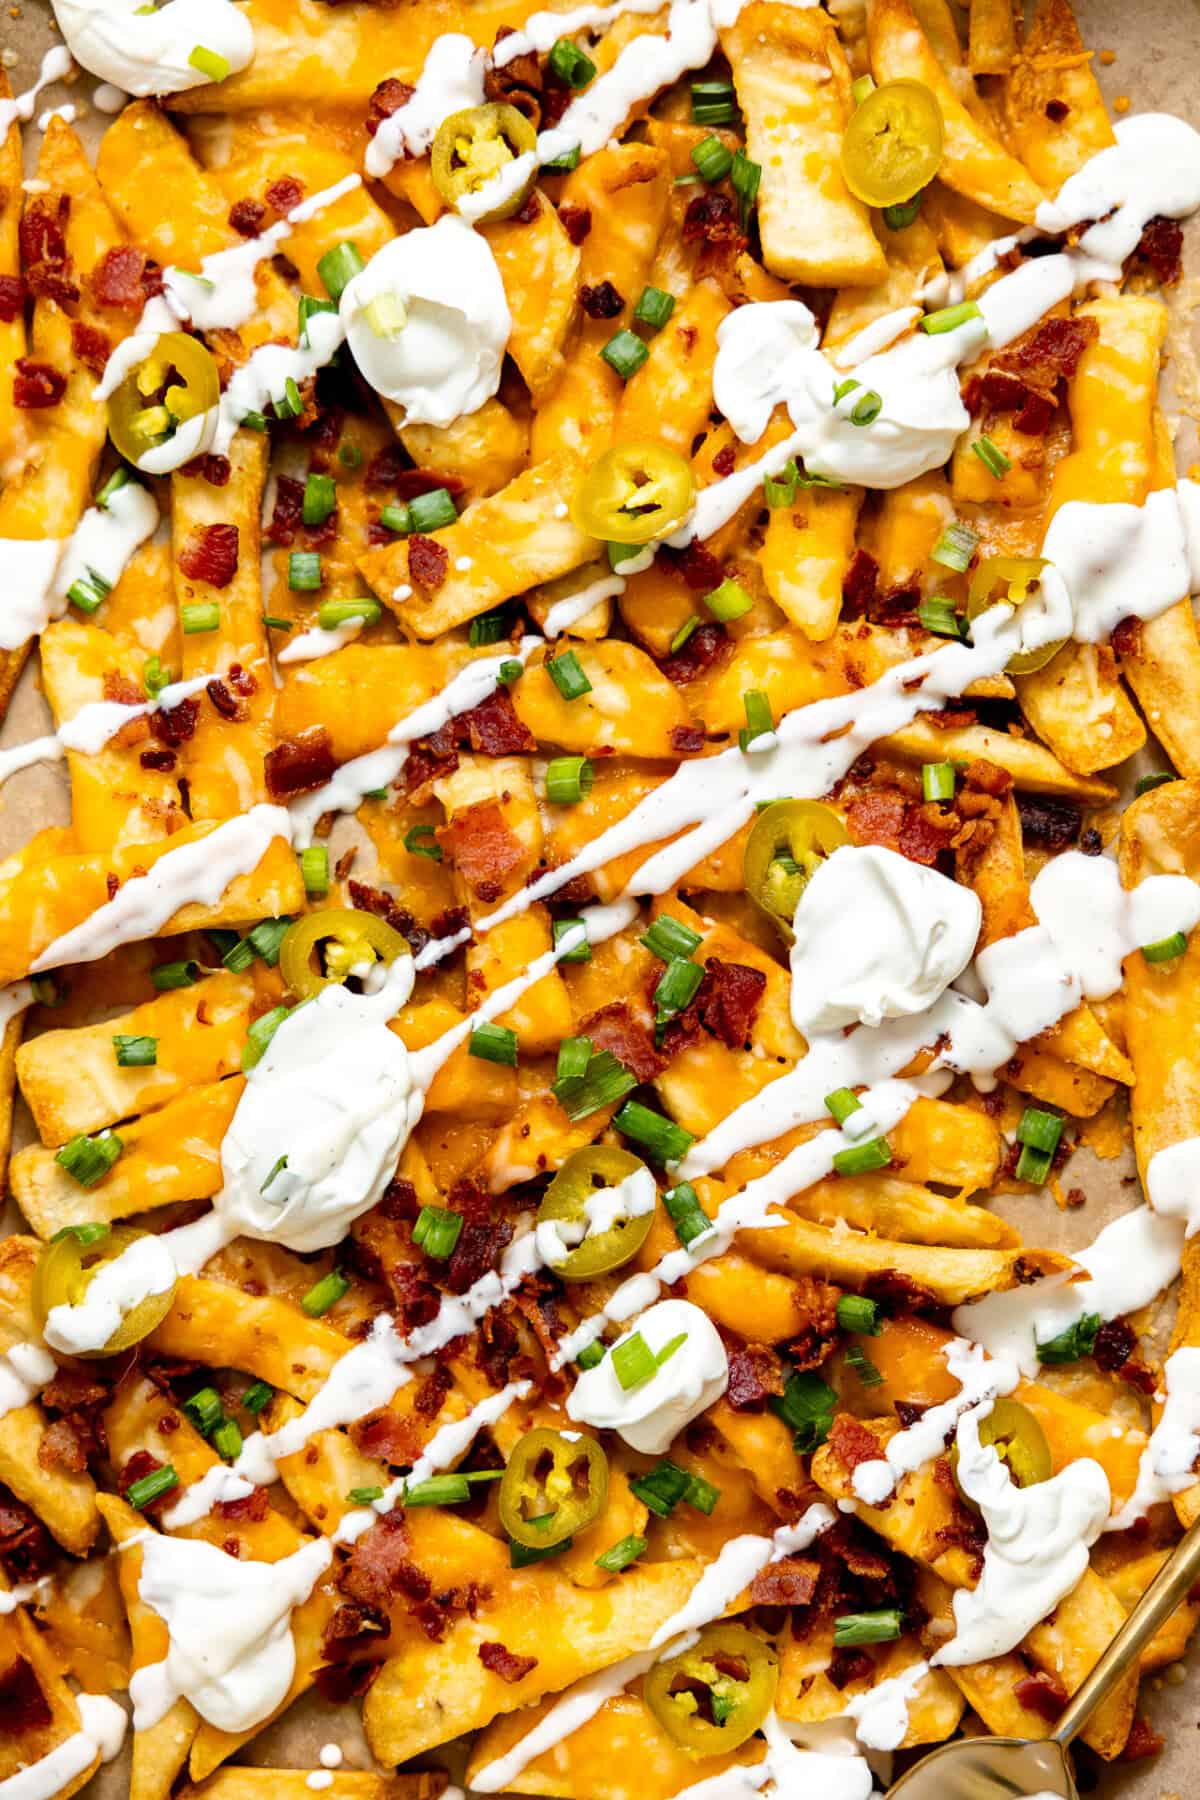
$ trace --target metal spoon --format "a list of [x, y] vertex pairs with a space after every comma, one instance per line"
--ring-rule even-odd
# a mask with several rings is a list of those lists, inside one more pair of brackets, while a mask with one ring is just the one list
[[1200, 1519], [1183, 1538], [1072, 1699], [1048, 1739], [1038, 1742], [987, 1737], [957, 1740], [931, 1753], [888, 1790], [888, 1800], [1012, 1800], [1018, 1796], [1059, 1796], [1066, 1800], [1078, 1800], [1065, 1750], [1099, 1704], [1136, 1663], [1143, 1649], [1196, 1583], [1200, 1573]]

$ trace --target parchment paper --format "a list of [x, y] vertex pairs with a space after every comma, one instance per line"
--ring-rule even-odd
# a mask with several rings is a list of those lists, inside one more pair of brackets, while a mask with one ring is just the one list
[[[1093, 65], [1115, 120], [1128, 111], [1164, 110], [1200, 123], [1200, 0], [1073, 0], [1086, 44], [1096, 53]], [[1197, 1800], [1200, 1795], [1200, 1632], [1185, 1660], [1142, 1684], [1142, 1709], [1166, 1740], [1162, 1753], [1150, 1762], [1101, 1769], [1097, 1785], [1089, 1785], [1095, 1759], [1080, 1763], [1080, 1785], [1103, 1800]], [[995, 1208], [1019, 1226], [1029, 1243], [1071, 1251], [1090, 1242], [1108, 1221], [1141, 1200], [1140, 1188], [1130, 1181], [1132, 1158], [1103, 1162], [1081, 1149], [1069, 1165], [1061, 1185], [1084, 1189], [1086, 1204], [1060, 1212], [1048, 1191], [1028, 1198], [1000, 1197]], [[364, 1740], [358, 1708], [330, 1709], [310, 1694], [244, 1748], [234, 1761], [261, 1766], [315, 1769], [321, 1745], [333, 1741], [343, 1746], [346, 1768], [377, 1769]], [[1200, 344], [1190, 309], [1200, 300], [1200, 221], [1199, 217], [1185, 228], [1185, 281], [1172, 302], [1173, 321], [1168, 341], [1165, 395], [1178, 413], [1177, 464], [1182, 473], [1196, 453], [1196, 424], [1200, 419]], [[44, 825], [70, 822], [65, 777], [60, 768], [42, 767], [17, 775], [0, 792], [0, 857], [7, 856]], [[0, 48], [15, 92], [32, 84], [44, 49], [58, 41], [48, 0], [28, 0], [0, 9]], [[36, 656], [27, 668], [0, 732], [0, 747], [22, 742], [52, 728], [49, 710], [38, 688]], [[90, 83], [85, 77], [67, 91], [57, 84], [42, 97], [38, 110], [71, 101], [82, 110], [77, 126], [91, 145], [107, 121], [86, 110]], [[126, 1800], [129, 1790], [127, 1753], [88, 1784], [81, 1800]], [[462, 1754], [448, 1748], [421, 1759], [424, 1765], [462, 1769]], [[1150, 747], [1138, 760], [1138, 769], [1163, 767], [1168, 759]], [[33, 1130], [19, 1103], [16, 1143], [29, 1142]], [[26, 127], [27, 158], [36, 152], [40, 134]], [[0, 1215], [0, 1232], [20, 1223]], [[1110, 63], [1098, 53], [1116, 52]]]

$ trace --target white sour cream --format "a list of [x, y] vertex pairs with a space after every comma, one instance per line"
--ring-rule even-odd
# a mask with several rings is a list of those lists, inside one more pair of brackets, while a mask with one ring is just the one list
[[537, 1251], [548, 1268], [553, 1268], [565, 1262], [571, 1252], [591, 1236], [603, 1234], [616, 1224], [653, 1213], [657, 1202], [657, 1188], [651, 1171], [643, 1166], [615, 1186], [597, 1190], [585, 1200], [582, 1220], [546, 1220], [536, 1226]]
[[381, 124], [366, 148], [364, 163], [368, 175], [378, 179], [386, 176], [397, 161], [404, 157], [420, 157], [429, 151], [443, 119], [483, 103], [486, 53], [462, 33], [446, 33], [439, 36], [431, 47], [412, 97]]
[[414, 1088], [407, 1049], [387, 1023], [409, 998], [413, 983], [412, 959], [406, 956], [395, 961], [378, 993], [357, 995], [342, 986], [329, 987], [294, 1012], [277, 1030], [260, 1062], [252, 1069], [222, 1146], [223, 1187], [214, 1204], [217, 1212], [240, 1233], [306, 1253], [328, 1247], [342, 1240], [353, 1221], [378, 1201], [421, 1110], [424, 1094]]
[[119, 1256], [97, 1267], [83, 1299], [76, 1304], [59, 1304], [50, 1309], [43, 1332], [48, 1345], [64, 1354], [79, 1356], [98, 1351], [114, 1336], [126, 1316], [144, 1300], [171, 1290], [178, 1274], [168, 1246], [160, 1236], [148, 1235], [130, 1244]]
[[223, 1731], [242, 1732], [257, 1726], [284, 1702], [296, 1671], [296, 1651], [291, 1629], [291, 1609], [306, 1600], [333, 1556], [327, 1539], [309, 1540], [291, 1555], [273, 1563], [236, 1558], [202, 1540], [167, 1537], [148, 1531], [127, 1541], [143, 1549], [138, 1595], [168, 1626], [169, 1646], [165, 1660], [136, 1670], [130, 1681], [136, 1731], [150, 1729], [180, 1697], [188, 1699], [202, 1718]]
[[32, 1402], [40, 1391], [57, 1374], [57, 1363], [42, 1346], [29, 1343], [16, 1343], [0, 1355], [0, 1417]]
[[[581, 1373], [568, 1399], [567, 1412], [574, 1421], [615, 1430], [635, 1449], [647, 1454], [663, 1454], [681, 1430], [723, 1394], [728, 1384], [728, 1361], [723, 1343], [708, 1315], [688, 1301], [670, 1300], [658, 1303], [638, 1319], [635, 1329], [655, 1356], [680, 1335], [685, 1339], [648, 1380], [626, 1391], [614, 1371], [612, 1350], [593, 1368]], [[634, 1333], [628, 1331], [617, 1343], [625, 1343]]]
[[[405, 408], [407, 422], [446, 426], [477, 409], [496, 392], [512, 322], [499, 271], [487, 240], [449, 213], [432, 226], [419, 228], [387, 243], [348, 285], [340, 301], [341, 318], [354, 360], [375, 391]], [[405, 321], [389, 330], [376, 330], [370, 308], [392, 308], [392, 317]]]
[[846, 1705], [845, 1714], [854, 1721], [856, 1737], [869, 1749], [888, 1753], [899, 1748], [908, 1730], [910, 1704], [922, 1682], [930, 1673], [930, 1665], [921, 1659], [899, 1675], [885, 1680], [851, 1699]]
[[1048, 1480], [1023, 1489], [1016, 1486], [1006, 1465], [993, 1447], [980, 1443], [979, 1424], [991, 1411], [990, 1403], [963, 1415], [957, 1427], [958, 1479], [966, 1495], [978, 1505], [988, 1530], [983, 1571], [976, 1589], [956, 1591], [953, 1602], [957, 1633], [931, 1660], [936, 1664], [959, 1667], [1009, 1652], [1074, 1589], [1088, 1566], [1088, 1551], [1107, 1523], [1111, 1500], [1107, 1475], [1093, 1458], [1077, 1458]]
[[1200, 1228], [1200, 1138], [1190, 1138], [1165, 1147], [1154, 1154], [1146, 1169], [1146, 1191], [1149, 1202], [1155, 1213], [1166, 1219], [1183, 1220], [1189, 1238]]
[[1185, 1346], [1175, 1351], [1164, 1363], [1163, 1376], [1166, 1398], [1160, 1418], [1141, 1457], [1135, 1491], [1126, 1505], [1113, 1515], [1109, 1528], [1124, 1530], [1143, 1518], [1151, 1506], [1167, 1500], [1197, 1483], [1196, 1463], [1200, 1455], [1200, 1348]]
[[229, 0], [168, 0], [158, 8], [144, 6], [140, 0], [53, 0], [55, 17], [74, 59], [89, 72], [129, 94], [141, 97], [170, 94], [208, 84], [213, 78], [190, 61], [197, 47], [223, 58], [232, 74], [247, 68], [256, 50], [253, 29], [244, 11]]
[[795, 941], [791, 951], [793, 1021], [804, 1035], [835, 1031], [857, 1023], [876, 1026], [886, 1019], [925, 1012], [963, 970], [973, 955], [982, 918], [981, 904], [974, 891], [885, 847], [844, 845], [822, 862], [804, 889], [794, 916]]

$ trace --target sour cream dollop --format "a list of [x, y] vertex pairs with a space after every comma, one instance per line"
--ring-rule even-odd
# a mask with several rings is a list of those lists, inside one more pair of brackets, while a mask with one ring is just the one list
[[386, 244], [344, 290], [339, 310], [354, 360], [375, 392], [405, 408], [407, 422], [445, 427], [482, 406], [497, 390], [512, 322], [500, 275], [489, 244], [459, 217], [447, 214], [430, 227], [418, 228]]
[[408, 998], [414, 982], [411, 957], [394, 962], [378, 993], [357, 995], [342, 987], [328, 988], [292, 1014], [277, 1030], [260, 1062], [251, 1072], [221, 1149], [224, 1185], [214, 1204], [217, 1212], [239, 1233], [305, 1252], [331, 1247], [343, 1238], [352, 1222], [379, 1200], [423, 1104], [423, 1092], [414, 1085], [407, 1049], [387, 1024]]
[[141, 0], [52, 0], [56, 19], [73, 57], [84, 69], [129, 94], [141, 97], [169, 94], [208, 84], [214, 77], [189, 59], [198, 48], [224, 60], [231, 74], [245, 69], [254, 57], [254, 31], [244, 11], [230, 0], [168, 0], [158, 8], [144, 6]]
[[[646, 1454], [662, 1454], [682, 1429], [724, 1394], [728, 1383], [728, 1358], [717, 1330], [703, 1310], [686, 1301], [667, 1300], [650, 1307], [595, 1367], [580, 1374], [566, 1405], [569, 1416], [576, 1421], [617, 1431], [632, 1448]], [[637, 1332], [651, 1353], [658, 1356], [676, 1339], [684, 1339], [648, 1379], [627, 1390], [621, 1386], [614, 1368], [613, 1353]]]
[[844, 845], [819, 866], [803, 891], [794, 919], [795, 941], [791, 952], [793, 1021], [804, 1035], [833, 1032], [858, 1023], [877, 1027], [883, 1020], [925, 1012], [966, 966], [974, 951], [982, 916], [980, 901], [973, 891], [884, 847]]

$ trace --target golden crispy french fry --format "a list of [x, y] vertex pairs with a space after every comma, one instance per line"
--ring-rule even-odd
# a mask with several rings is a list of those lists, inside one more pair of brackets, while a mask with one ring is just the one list
[[564, 369], [564, 348], [577, 315], [580, 251], [572, 242], [554, 207], [542, 203], [532, 219], [511, 218], [481, 227], [497, 263], [513, 322], [508, 349], [536, 402], [553, 387]]
[[[305, 1770], [232, 1766], [220, 1769], [199, 1787], [189, 1785], [181, 1791], [180, 1800], [307, 1800], [312, 1791]], [[332, 1771], [329, 1783], [322, 1783], [322, 1791], [335, 1800], [434, 1800], [445, 1791], [449, 1778], [444, 1771], [382, 1774], [356, 1770]]]
[[476, 410], [445, 427], [409, 423], [403, 419], [403, 409], [384, 403], [404, 446], [418, 467], [435, 469], [442, 475], [455, 477], [464, 483], [467, 499], [474, 500], [497, 493], [522, 472], [529, 458], [530, 434], [528, 423], [508, 410], [499, 399], [492, 397]]
[[575, 653], [593, 689], [570, 703], [564, 699], [544, 667], [552, 653], [530, 663], [513, 697], [518, 714], [541, 743], [555, 745], [566, 751], [588, 753], [608, 745], [614, 753], [672, 760], [676, 754], [671, 732], [687, 724], [690, 714], [677, 686], [660, 673], [646, 653], [634, 645], [612, 640], [593, 646], [575, 645]]
[[173, 1309], [148, 1341], [160, 1355], [238, 1367], [305, 1402], [312, 1398], [349, 1346], [342, 1334], [320, 1319], [312, 1319], [290, 1301], [269, 1294], [249, 1295], [240, 1289], [209, 1278], [184, 1276], [180, 1280]]
[[1110, 784], [1094, 778], [1090, 770], [1082, 773], [1029, 737], [1018, 737], [983, 726], [967, 726], [945, 732], [920, 719], [880, 742], [880, 748], [904, 759], [923, 762], [940, 758], [969, 761], [978, 757], [995, 763], [1012, 776], [1016, 787], [1027, 792], [1073, 799], [1096, 807], [1115, 799], [1116, 791]]
[[[1007, 138], [1036, 181], [1050, 194], [1055, 194], [1064, 181], [1094, 155], [1114, 141], [1108, 114], [1077, 26], [1070, 0], [1038, 0], [1023, 47], [1010, 69], [1002, 97]], [[991, 0], [1000, 7], [1006, 0]]]
[[[14, 1722], [0, 1736], [0, 1785], [19, 1792], [22, 1787], [30, 1788], [30, 1777], [21, 1783], [19, 1773], [40, 1761], [81, 1731], [81, 1718], [75, 1695], [67, 1684], [48, 1641], [38, 1632], [22, 1607], [10, 1614], [0, 1614], [0, 1663], [7, 1671], [19, 1663], [26, 1664], [49, 1715], [44, 1721], [28, 1726], [16, 1710]], [[66, 1800], [86, 1785], [100, 1761], [98, 1751], [75, 1776], [54, 1790], [53, 1800]]]
[[790, 621], [815, 642], [831, 637], [840, 615], [844, 579], [854, 554], [856, 524], [863, 497], [861, 489], [828, 490], [816, 487], [798, 492], [793, 506], [770, 509], [761, 565], [768, 592]]
[[994, 75], [1007, 73], [1012, 67], [1017, 48], [1022, 16], [1014, 10], [1012, 0], [970, 0], [967, 65], [972, 75]]
[[[22, 201], [23, 156], [20, 126], [14, 117], [0, 141], [0, 273], [13, 279], [21, 274], [18, 238]], [[12, 384], [6, 379], [0, 383], [0, 481], [9, 482], [19, 473], [26, 439], [26, 414], [14, 405]], [[0, 320], [0, 366], [9, 370], [24, 353], [26, 342], [24, 310], [18, 307], [12, 320]], [[13, 91], [6, 72], [0, 72], [0, 102], [11, 100]]]
[[648, 359], [626, 384], [612, 425], [615, 441], [659, 440], [687, 457], [697, 434], [705, 428], [713, 405], [712, 372], [718, 328], [730, 310], [729, 303], [714, 280], [696, 281], [676, 308], [666, 326], [650, 340]]

